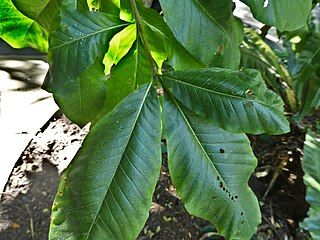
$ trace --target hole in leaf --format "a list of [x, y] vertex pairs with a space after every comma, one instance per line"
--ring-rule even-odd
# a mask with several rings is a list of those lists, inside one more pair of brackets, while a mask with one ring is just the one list
[[219, 151], [221, 154], [225, 153], [225, 150], [224, 149], [220, 149]]
[[251, 89], [249, 89], [244, 93], [246, 93], [246, 97], [251, 100], [254, 100], [256, 97], [254, 93]]

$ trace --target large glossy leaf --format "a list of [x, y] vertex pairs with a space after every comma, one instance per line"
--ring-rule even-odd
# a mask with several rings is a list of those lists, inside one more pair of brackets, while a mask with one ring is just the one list
[[135, 239], [147, 219], [152, 200], [152, 195], [159, 175], [161, 163], [161, 155], [160, 142], [161, 138], [160, 107], [159, 100], [151, 84], [142, 86], [137, 92], [130, 95], [109, 114], [99, 121], [92, 129], [86, 138], [81, 149], [63, 175], [53, 206], [53, 213], [50, 232], [50, 240], [71, 239], [90, 239], [94, 240], [101, 239], [113, 239], [126, 240]]
[[34, 48], [42, 52], [46, 52], [48, 48], [48, 34], [38, 23], [19, 12], [10, 0], [0, 0], [0, 38], [4, 39], [10, 45], [15, 48], [22, 48], [29, 47]]
[[19, 11], [23, 13], [26, 16], [34, 20], [38, 23], [48, 31], [50, 30], [52, 21], [54, 21], [56, 18], [59, 11], [59, 8], [61, 4], [61, 0], [35, 0], [31, 1], [19, 0], [12, 0], [12, 1]]
[[215, 126], [209, 121], [193, 113], [182, 106], [173, 98], [165, 96], [164, 109], [164, 120], [165, 136], [167, 140], [169, 169], [171, 178], [188, 212], [194, 215], [199, 216], [212, 222], [216, 227], [220, 233], [228, 239], [249, 239], [256, 232], [257, 226], [260, 222], [260, 214], [258, 202], [254, 194], [248, 186], [248, 181], [251, 174], [256, 166], [257, 162], [250, 147], [250, 143], [245, 134], [235, 134], [227, 132]]
[[175, 36], [182, 44], [190, 52], [208, 66], [212, 66], [237, 69], [240, 61], [240, 54], [238, 46], [240, 45], [241, 41], [238, 37], [238, 28], [242, 29], [240, 25], [236, 23], [232, 13], [232, 1], [220, 0], [209, 1], [203, 0], [186, 0], [182, 1], [160, 0], [165, 19]]
[[310, 13], [312, 5], [312, 0], [240, 0], [249, 6], [255, 18], [260, 21], [270, 26], [275, 26], [278, 30], [283, 31], [291, 31], [296, 30], [303, 27], [307, 23], [307, 19]]
[[[62, 12], [61, 17], [61, 27], [51, 34], [49, 58], [50, 62], [50, 75], [45, 81], [44, 88], [53, 93], [56, 99], [60, 99], [59, 105], [79, 106], [78, 111], [71, 110], [67, 107], [61, 109], [66, 112], [68, 117], [80, 125], [87, 123], [91, 117], [96, 115], [98, 111], [96, 103], [99, 102], [104, 103], [104, 94], [105, 90], [101, 84], [102, 76], [104, 73], [98, 62], [95, 64], [99, 57], [107, 51], [109, 42], [114, 34], [121, 30], [126, 24], [106, 14], [98, 12], [84, 12], [67, 10]], [[69, 93], [69, 95], [62, 95], [65, 93]], [[89, 82], [88, 78], [93, 78]], [[69, 96], [78, 96], [75, 98]]]
[[304, 182], [307, 187], [307, 192], [306, 199], [310, 205], [310, 208], [308, 212], [308, 216], [301, 225], [309, 230], [313, 239], [320, 239], [320, 193], [320, 138], [313, 132], [309, 131], [306, 136], [306, 139], [303, 151], [304, 155], [302, 162], [302, 166], [305, 174], [304, 177]]
[[230, 132], [249, 133], [260, 133], [281, 134], [290, 131], [288, 122], [283, 113], [283, 103], [280, 97], [267, 88], [258, 71], [249, 69], [241, 71], [235, 71], [217, 68], [199, 70], [171, 72], [166, 73], [161, 76], [162, 81], [183, 104], [193, 111], [201, 115], [213, 120], [214, 124]]

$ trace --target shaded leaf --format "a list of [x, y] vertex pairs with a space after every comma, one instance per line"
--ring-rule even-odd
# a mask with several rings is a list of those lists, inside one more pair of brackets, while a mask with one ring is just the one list
[[[68, 115], [69, 119], [77, 120], [76, 123], [82, 125], [88, 121], [90, 117], [96, 115], [97, 109], [96, 101], [104, 102], [104, 97], [100, 99], [104, 94], [105, 90], [100, 85], [104, 68], [94, 69], [94, 62], [103, 54], [107, 51], [108, 43], [111, 39], [113, 35], [128, 25], [106, 14], [97, 12], [85, 12], [65, 10], [61, 16], [61, 27], [52, 33], [50, 37], [50, 47], [49, 51], [50, 69], [49, 68], [50, 76], [46, 80], [43, 87], [55, 95], [59, 95], [62, 92], [67, 92], [72, 95], [79, 95], [72, 104], [76, 106], [81, 105], [77, 116]], [[89, 83], [97, 83], [97, 87], [86, 83], [89, 88], [83, 88], [83, 82], [79, 79], [85, 75], [84, 79], [89, 76], [93, 78]], [[67, 99], [64, 96], [59, 103], [60, 107], [67, 104], [72, 105], [71, 99]], [[68, 112], [68, 109], [62, 109], [63, 111]], [[95, 71], [96, 77], [91, 73]], [[61, 101], [68, 101], [63, 104]], [[97, 62], [97, 67], [101, 66]], [[89, 113], [85, 111], [93, 111]], [[88, 114], [87, 116], [82, 113]], [[85, 106], [82, 110], [82, 106]]]
[[135, 90], [140, 86], [146, 83], [150, 83], [152, 80], [152, 67], [148, 57], [145, 49], [142, 44], [140, 39], [135, 41], [135, 42], [132, 48], [128, 54], [120, 60], [120, 62], [112, 68], [110, 73], [107, 79], [106, 86], [106, 93], [105, 104], [98, 116], [97, 119], [103, 116], [109, 112], [123, 99], [129, 94]]
[[174, 36], [172, 32], [163, 19], [155, 10], [146, 8], [138, 5], [138, 9], [141, 22], [144, 32], [144, 37], [147, 43], [153, 57], [157, 63], [160, 68], [162, 62], [167, 59], [170, 64], [177, 70], [187, 69], [193, 69], [202, 68], [206, 66], [198, 60], [187, 51], [186, 48], [181, 45]]
[[104, 106], [104, 101], [103, 101], [106, 97], [106, 77], [104, 73], [104, 66], [102, 63], [102, 57], [100, 56], [87, 70], [80, 74], [77, 78], [72, 81], [66, 81], [63, 85], [63, 87], [57, 88], [54, 91], [54, 98], [57, 103], [64, 113], [72, 122], [76, 123], [81, 126], [82, 126], [96, 118], [98, 114]]
[[260, 36], [255, 30], [251, 29], [245, 29], [245, 40], [242, 45], [241, 52], [241, 66], [247, 68], [253, 68], [259, 70], [263, 78], [269, 87], [270, 86], [277, 94], [282, 96], [287, 101], [293, 112], [297, 111], [297, 103], [295, 93], [293, 89], [293, 81], [291, 76], [287, 68], [273, 50]]
[[308, 216], [301, 225], [307, 229], [310, 233], [313, 239], [319, 239], [320, 237], [320, 197], [319, 199], [320, 193], [320, 138], [313, 132], [309, 131], [306, 136], [306, 139], [303, 152], [304, 156], [302, 162], [302, 166], [305, 174], [304, 177], [304, 182], [307, 186], [307, 190], [306, 201], [310, 204], [310, 208], [308, 212]]
[[182, 106], [175, 100], [167, 95], [164, 102], [164, 128], [167, 141], [168, 155], [168, 163], [171, 178], [184, 205], [190, 214], [204, 218], [212, 222], [221, 234], [228, 239], [249, 239], [256, 231], [261, 218], [258, 203], [254, 194], [248, 186], [248, 181], [250, 176], [257, 164], [256, 158], [254, 156], [250, 147], [250, 143], [245, 134], [235, 134], [227, 132], [215, 126], [209, 121], [193, 113]]
[[293, 70], [295, 88], [297, 93], [298, 98], [300, 101], [301, 107], [300, 118], [302, 118], [309, 113], [312, 108], [316, 108], [319, 104], [320, 98], [320, 25], [318, 22], [311, 31], [303, 45], [304, 46], [300, 46], [300, 50], [297, 54], [297, 61], [294, 69]]
[[75, 10], [75, 9], [80, 10], [89, 10], [88, 3], [87, 5], [87, 0], [62, 0], [62, 5], [63, 5], [62, 9], [66, 9]]
[[170, 72], [166, 73], [161, 76], [162, 81], [183, 104], [196, 113], [213, 120], [214, 124], [230, 132], [249, 133], [261, 133], [280, 134], [290, 131], [289, 124], [283, 113], [283, 103], [280, 97], [267, 88], [258, 71], [249, 69], [241, 71], [235, 71], [224, 69], [215, 68], [199, 70]]
[[250, 7], [251, 11], [256, 19], [270, 26], [274, 26], [280, 31], [291, 31], [296, 30], [303, 27], [307, 23], [307, 19], [310, 13], [312, 5], [312, 0], [266, 0], [240, 0]]
[[98, 122], [91, 130], [85, 140], [81, 149], [63, 175], [53, 206], [53, 213], [50, 231], [50, 240], [61, 239], [134, 239], [139, 233], [147, 219], [152, 201], [152, 196], [160, 172], [161, 158], [160, 139], [161, 141], [160, 106], [159, 100], [151, 84], [142, 86], [137, 92], [130, 95], [111, 112]]
[[238, 31], [243, 27], [236, 23], [232, 13], [232, 1], [218, 0], [213, 1], [199, 0], [171, 1], [173, 0], [160, 0], [161, 5], [164, 12], [164, 18], [176, 37], [188, 51], [208, 66], [215, 66], [219, 67], [237, 69], [240, 61], [240, 57], [239, 46], [242, 40], [239, 37]]

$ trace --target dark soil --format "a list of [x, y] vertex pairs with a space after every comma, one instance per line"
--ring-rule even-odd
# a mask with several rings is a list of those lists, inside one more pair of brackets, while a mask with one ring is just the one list
[[[75, 150], [80, 144], [87, 130], [82, 131], [76, 125], [72, 124], [63, 116], [58, 113], [45, 127], [29, 145], [21, 157], [12, 173], [7, 185], [0, 208], [0, 239], [11, 240], [47, 239], [51, 206], [57, 188], [59, 177], [59, 173], [72, 157]], [[305, 200], [305, 187], [302, 179], [303, 173], [300, 162], [305, 133], [295, 127], [290, 134], [279, 136], [249, 136], [255, 153], [259, 161], [259, 165], [250, 181], [250, 185], [258, 196], [263, 217], [262, 222], [254, 239], [308, 239], [306, 234], [299, 229], [299, 222], [305, 218], [308, 210], [308, 205]], [[166, 155], [164, 152], [164, 163], [154, 196], [149, 218], [138, 238], [139, 240], [156, 239], [166, 240], [199, 239], [220, 239], [209, 237], [215, 229], [208, 222], [187, 213], [177, 195], [175, 189], [171, 183], [166, 164]], [[266, 191], [276, 171], [279, 174], [268, 194], [264, 197]], [[67, 152], [72, 152], [68, 156]]]

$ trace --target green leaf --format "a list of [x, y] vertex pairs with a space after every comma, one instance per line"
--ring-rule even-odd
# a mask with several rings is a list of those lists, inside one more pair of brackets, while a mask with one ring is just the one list
[[319, 104], [320, 98], [320, 24], [317, 24], [308, 36], [308, 37], [301, 49], [299, 53], [297, 53], [297, 61], [294, 69], [293, 70], [295, 88], [297, 93], [298, 99], [300, 100], [301, 106], [300, 118], [301, 118], [308, 114], [312, 108], [316, 108]]
[[313, 239], [320, 239], [320, 197], [319, 199], [320, 193], [320, 138], [313, 132], [309, 131], [306, 136], [306, 139], [303, 152], [304, 156], [302, 162], [302, 166], [305, 174], [304, 177], [304, 182], [307, 186], [307, 190], [306, 201], [310, 204], [310, 208], [308, 212], [308, 216], [301, 225], [311, 232], [310, 233]]
[[87, 0], [62, 0], [62, 9], [66, 9], [75, 10], [75, 9], [80, 10], [89, 10], [88, 3], [87, 5]]
[[187, 51], [186, 48], [181, 45], [174, 36], [172, 32], [163, 19], [155, 10], [146, 8], [138, 5], [139, 16], [143, 30], [144, 37], [147, 43], [153, 57], [157, 63], [158, 67], [161, 67], [161, 63], [165, 60], [168, 60], [169, 64], [177, 70], [188, 69], [196, 69], [205, 67], [205, 65], [198, 60]]
[[63, 86], [54, 88], [54, 98], [56, 102], [63, 111], [66, 116], [73, 122], [78, 124], [78, 125], [82, 126], [96, 118], [98, 114], [104, 106], [104, 100], [106, 97], [106, 77], [104, 73], [104, 66], [102, 63], [102, 57], [98, 57], [96, 61], [85, 71], [72, 81], [67, 81], [63, 83]]
[[239, 24], [236, 23], [232, 13], [232, 1], [220, 0], [211, 1], [201, 0], [188, 0], [182, 1], [160, 0], [162, 8], [164, 12], [164, 18], [176, 37], [188, 51], [208, 66], [213, 66], [227, 68], [237, 69], [240, 61], [240, 56], [239, 47], [241, 40], [239, 42], [239, 27], [242, 28]]
[[120, 14], [120, 0], [92, 0], [88, 2], [89, 8], [92, 10], [98, 10], [105, 13], [111, 14], [115, 16], [119, 16]]
[[104, 58], [103, 62], [105, 66], [105, 73], [109, 75], [111, 67], [115, 64], [116, 65], [120, 60], [122, 58], [128, 53], [133, 44], [136, 39], [136, 26], [135, 24], [131, 24], [124, 29], [113, 37], [109, 43], [109, 48], [107, 53]]
[[246, 28], [245, 31], [245, 40], [241, 49], [241, 66], [247, 68], [253, 68], [259, 70], [268, 86], [272, 87], [273, 90], [278, 94], [284, 97], [287, 101], [293, 112], [297, 112], [297, 103], [295, 93], [293, 89], [293, 81], [291, 76], [288, 70], [281, 60], [276, 54], [273, 50], [261, 37], [255, 30]]
[[152, 67], [145, 49], [142, 44], [140, 39], [137, 39], [133, 47], [130, 51], [125, 57], [121, 59], [119, 63], [112, 68], [107, 80], [105, 104], [98, 116], [97, 119], [103, 116], [109, 112], [123, 99], [128, 95], [135, 90], [140, 86], [146, 83], [150, 83], [152, 80]]
[[[104, 95], [105, 90], [101, 86], [101, 82], [103, 71], [100, 67], [99, 63], [94, 64], [97, 60], [103, 54], [107, 51], [108, 43], [114, 34], [121, 30], [128, 25], [108, 15], [98, 12], [82, 12], [75, 10], [72, 11], [66, 10], [61, 13], [61, 27], [55, 31], [50, 36], [50, 47], [49, 52], [50, 68], [49, 70], [51, 78], [47, 78], [44, 84], [44, 88], [55, 95], [59, 95], [63, 92], [67, 92], [73, 96], [77, 95], [78, 97], [69, 99], [64, 96], [60, 97], [61, 101], [59, 102], [60, 106], [68, 105], [80, 106], [77, 116], [69, 115], [67, 116], [80, 125], [87, 123], [90, 117], [96, 115], [97, 111], [97, 107], [96, 103], [100, 100], [103, 104], [105, 97], [99, 98]], [[84, 83], [88, 77], [93, 78], [89, 82]], [[67, 106], [61, 110], [68, 112]], [[96, 65], [99, 69], [94, 69]], [[98, 76], [94, 76], [93, 71]], [[87, 85], [84, 89], [83, 84]], [[96, 87], [93, 83], [97, 83]], [[61, 102], [66, 100], [66, 103]]]
[[[135, 21], [135, 17], [133, 11], [130, 0], [120, 0], [120, 19], [121, 19], [128, 22], [133, 22]], [[137, 0], [133, 0], [135, 1]]]
[[45, 29], [48, 31], [51, 29], [51, 25], [53, 21], [57, 18], [57, 14], [59, 13], [59, 9], [61, 4], [61, 0], [35, 0], [31, 1], [21, 0], [12, 0], [13, 4], [17, 7], [17, 9], [21, 12], [26, 16], [34, 20], [38, 23]]
[[267, 0], [240, 0], [249, 6], [255, 18], [260, 21], [267, 25], [271, 26], [275, 26], [279, 31], [291, 31], [296, 30], [303, 27], [307, 23], [307, 19], [310, 13], [312, 6], [312, 0]]
[[10, 0], [0, 0], [0, 37], [13, 47], [16, 48], [22, 48], [29, 47], [34, 48], [42, 52], [47, 52], [48, 46], [48, 34], [38, 23], [19, 12]]
[[148, 217], [154, 191], [161, 167], [161, 153], [160, 142], [161, 138], [160, 107], [159, 100], [151, 84], [142, 86], [137, 92], [130, 95], [111, 112], [98, 122], [91, 130], [84, 142], [82, 147], [71, 164], [64, 173], [52, 209], [53, 213], [49, 235], [51, 240], [59, 239], [124, 239], [128, 240], [136, 238]]
[[161, 77], [163, 84], [169, 87], [175, 97], [191, 110], [202, 116], [212, 119], [214, 124], [230, 132], [247, 133], [260, 133], [281, 134], [290, 131], [289, 124], [283, 113], [283, 103], [280, 97], [267, 88], [258, 71], [249, 69], [241, 71], [235, 71], [224, 69], [214, 68], [209, 69], [186, 71], [181, 71], [165, 73]]
[[317, 74], [311, 74], [303, 83], [303, 87], [302, 91], [303, 93], [301, 101], [301, 107], [299, 115], [299, 119], [301, 119], [310, 113], [312, 109], [316, 109], [319, 108], [320, 104], [320, 76], [315, 75]]
[[174, 99], [165, 95], [164, 106], [164, 124], [165, 134], [167, 141], [169, 170], [171, 178], [184, 205], [190, 214], [201, 217], [212, 222], [221, 234], [228, 239], [249, 239], [256, 231], [261, 218], [258, 203], [254, 194], [248, 186], [248, 181], [250, 176], [257, 164], [257, 160], [254, 156], [250, 147], [250, 143], [245, 134], [235, 134], [227, 132], [215, 126], [209, 121], [191, 112], [182, 106]]

